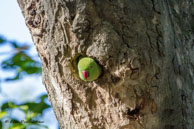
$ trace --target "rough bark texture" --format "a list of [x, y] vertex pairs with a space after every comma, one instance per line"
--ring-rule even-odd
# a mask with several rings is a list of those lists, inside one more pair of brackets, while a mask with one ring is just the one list
[[[48, 94], [61, 129], [193, 129], [194, 125], [194, 43], [194, 0], [17, 0], [20, 6], [33, 39], [43, 64], [43, 81], [46, 87]], [[98, 80], [91, 82], [85, 82], [79, 79], [76, 66], [77, 57], [81, 55], [92, 57], [103, 67], [103, 74]]]

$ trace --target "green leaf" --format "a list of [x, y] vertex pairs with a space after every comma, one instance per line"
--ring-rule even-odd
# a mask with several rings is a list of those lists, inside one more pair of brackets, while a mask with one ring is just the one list
[[14, 48], [18, 48], [19, 46], [17, 42], [13, 41], [9, 43], [11, 43], [11, 44]]
[[3, 129], [3, 125], [1, 120], [0, 123], [0, 129]]
[[8, 102], [9, 107], [12, 108], [17, 108], [18, 106], [12, 102]]
[[9, 122], [12, 123], [12, 126], [9, 127], [9, 129], [25, 129], [26, 127], [27, 126], [23, 123], [20, 123], [22, 122], [15, 119], [13, 119]]
[[8, 113], [5, 111], [1, 111], [0, 114], [0, 119], [1, 119]]
[[1, 106], [1, 110], [5, 110], [9, 108], [8, 102], [6, 102]]
[[27, 113], [26, 114], [26, 118], [27, 120], [31, 120], [31, 119], [36, 117], [38, 114], [39, 113], [35, 113], [31, 111]]
[[24, 111], [28, 110], [30, 108], [26, 105], [22, 105], [18, 107], [20, 108], [20, 109]]
[[7, 81], [11, 81], [20, 79], [27, 74], [27, 75], [36, 74], [40, 74], [41, 72], [41, 63], [34, 60], [28, 55], [26, 53], [22, 52], [19, 52], [17, 53], [8, 59], [3, 61], [2, 64], [2, 69], [7, 71], [8, 70], [14, 70], [16, 73], [15, 77], [10, 77], [5, 80]]
[[18, 106], [12, 102], [6, 102], [1, 106], [1, 110], [4, 110], [12, 108], [17, 108]]
[[43, 114], [42, 113], [44, 112], [42, 111], [50, 107], [51, 106], [43, 102], [37, 103], [29, 102], [24, 104], [27, 105], [29, 108], [29, 110], [35, 113]]
[[9, 129], [25, 129], [25, 125], [14, 125], [16, 124], [12, 125]]
[[40, 97], [40, 98], [43, 103], [45, 99], [49, 97], [47, 96], [49, 95], [45, 94], [41, 96]]
[[2, 36], [0, 36], [0, 45], [1, 45], [6, 42], [5, 38]]

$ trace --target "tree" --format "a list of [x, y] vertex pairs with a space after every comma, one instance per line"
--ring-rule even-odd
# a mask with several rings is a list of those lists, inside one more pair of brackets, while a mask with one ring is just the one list
[[[34, 42], [43, 64], [43, 81], [48, 92], [48, 96], [60, 125], [61, 129], [143, 129], [191, 129], [193, 126], [194, 114], [193, 110], [194, 68], [194, 44], [194, 26], [193, 22], [194, 18], [193, 0], [179, 0], [169, 1], [151, 0], [147, 1], [139, 0], [90, 0], [60, 0], [56, 1], [48, 0], [18, 0], [20, 7], [25, 18], [26, 24], [30, 30]], [[79, 79], [77, 71], [77, 61], [80, 56], [86, 56], [94, 58], [103, 68], [103, 73], [98, 80], [91, 82], [85, 82]]]

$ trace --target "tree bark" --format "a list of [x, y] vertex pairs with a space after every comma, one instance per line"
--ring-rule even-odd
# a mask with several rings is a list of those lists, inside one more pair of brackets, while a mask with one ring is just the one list
[[[34, 42], [42, 62], [42, 66], [43, 70], [42, 75], [44, 83], [48, 92], [49, 98], [61, 129], [193, 129], [194, 125], [194, 60], [194, 0], [18, 0], [27, 25], [31, 33]], [[98, 80], [91, 82], [85, 82], [79, 79], [77, 71], [77, 61], [79, 56], [88, 56], [94, 58], [103, 68], [103, 73]]]

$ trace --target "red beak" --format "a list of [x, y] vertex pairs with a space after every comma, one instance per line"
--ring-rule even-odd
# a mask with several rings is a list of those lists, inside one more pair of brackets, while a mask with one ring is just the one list
[[84, 79], [87, 79], [88, 77], [88, 71], [82, 71], [82, 72]]

